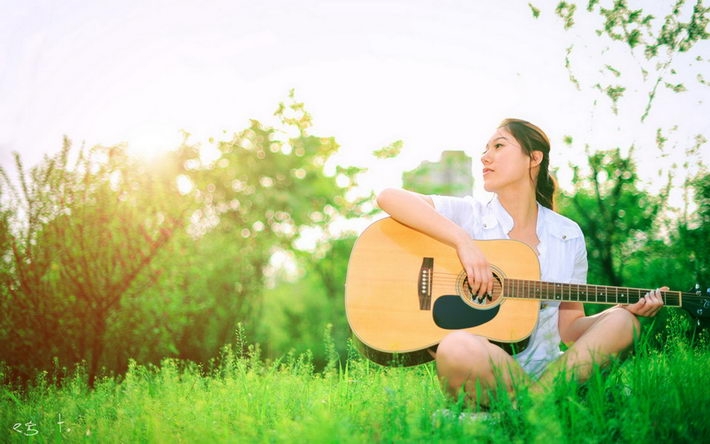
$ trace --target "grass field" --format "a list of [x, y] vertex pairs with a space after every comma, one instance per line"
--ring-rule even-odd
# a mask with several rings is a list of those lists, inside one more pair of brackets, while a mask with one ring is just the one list
[[508, 396], [501, 396], [488, 415], [474, 417], [455, 400], [447, 399], [440, 390], [432, 364], [406, 368], [387, 368], [368, 362], [351, 350], [350, 356], [337, 361], [335, 355], [326, 369], [315, 371], [310, 355], [288, 356], [275, 362], [264, 363], [256, 346], [239, 356], [226, 346], [220, 360], [207, 369], [167, 359], [158, 366], [132, 365], [123, 377], [101, 379], [94, 389], [88, 389], [84, 373], [78, 370], [59, 387], [41, 375], [30, 389], [18, 389], [3, 385], [0, 415], [4, 429], [0, 442], [21, 443], [94, 443], [272, 443], [313, 442], [317, 443], [424, 442], [548, 442], [593, 443], [612, 442], [697, 443], [710, 441], [710, 387], [706, 384], [710, 370], [710, 348], [705, 344], [690, 345], [688, 340], [668, 340], [662, 350], [639, 346], [633, 356], [603, 371], [596, 371], [588, 383], [561, 382], [543, 398], [534, 402], [522, 393], [514, 409]]

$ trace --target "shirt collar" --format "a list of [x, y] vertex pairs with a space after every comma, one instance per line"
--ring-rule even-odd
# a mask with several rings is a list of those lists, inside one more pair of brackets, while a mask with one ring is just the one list
[[[552, 236], [563, 241], [576, 238], [582, 235], [576, 224], [565, 223], [566, 219], [559, 217], [554, 217], [555, 213], [551, 210], [537, 203], [538, 213], [536, 224], [536, 234], [542, 245], [547, 236]], [[514, 223], [512, 218], [502, 205], [495, 194], [488, 204], [490, 212], [484, 217], [483, 228], [492, 228], [499, 224], [505, 234], [508, 234], [513, 228]]]
[[512, 230], [514, 223], [512, 217], [502, 205], [499, 200], [497, 195], [494, 195], [492, 199], [489, 204], [492, 210], [496, 220], [501, 226], [506, 234]]

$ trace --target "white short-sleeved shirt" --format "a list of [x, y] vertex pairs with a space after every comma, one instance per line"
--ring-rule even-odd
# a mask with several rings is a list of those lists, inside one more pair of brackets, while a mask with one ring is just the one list
[[[587, 270], [587, 255], [583, 233], [575, 222], [549, 209], [538, 204], [537, 236], [540, 242], [537, 249], [542, 281], [586, 284]], [[513, 220], [495, 196], [488, 202], [482, 202], [470, 197], [431, 196], [437, 211], [465, 229], [473, 239], [485, 240], [496, 239], [509, 239], [509, 233], [513, 227]], [[531, 336], [527, 348], [514, 357], [531, 376], [538, 377], [549, 363], [561, 354], [558, 323], [559, 315], [559, 302], [545, 302], [540, 310], [538, 323]]]

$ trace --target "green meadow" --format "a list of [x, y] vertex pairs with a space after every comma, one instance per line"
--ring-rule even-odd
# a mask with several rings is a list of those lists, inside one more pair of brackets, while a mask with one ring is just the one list
[[589, 381], [582, 385], [560, 379], [549, 393], [535, 400], [522, 391], [514, 402], [506, 393], [498, 393], [489, 411], [481, 413], [445, 396], [440, 389], [433, 363], [412, 367], [383, 367], [361, 358], [351, 345], [347, 356], [337, 357], [331, 344], [326, 344], [332, 353], [326, 366], [317, 370], [309, 353], [292, 354], [270, 361], [262, 358], [259, 346], [253, 344], [237, 354], [235, 347], [224, 347], [219, 358], [206, 367], [167, 358], [155, 367], [131, 363], [124, 376], [101, 378], [90, 390], [85, 371], [77, 367], [59, 384], [42, 374], [27, 388], [3, 385], [0, 413], [4, 430], [1, 441], [13, 443], [174, 443], [286, 443], [295, 442], [336, 443], [407, 442], [568, 442], [572, 443], [643, 442], [700, 443], [710, 438], [710, 387], [705, 384], [710, 363], [710, 353], [705, 336], [690, 338], [678, 334], [667, 337], [661, 347], [650, 347], [642, 336], [631, 356], [605, 369], [597, 369]]

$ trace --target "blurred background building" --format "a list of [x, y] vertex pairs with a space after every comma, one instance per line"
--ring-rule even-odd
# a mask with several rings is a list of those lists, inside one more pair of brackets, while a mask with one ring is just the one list
[[443, 151], [438, 162], [423, 161], [417, 168], [403, 173], [403, 187], [410, 190], [425, 194], [434, 194], [460, 196], [471, 195], [473, 187], [472, 158], [461, 151]]

